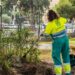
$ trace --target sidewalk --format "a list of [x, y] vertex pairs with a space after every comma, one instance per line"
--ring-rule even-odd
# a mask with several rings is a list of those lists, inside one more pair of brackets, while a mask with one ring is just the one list
[[52, 48], [52, 43], [50, 42], [39, 42], [39, 44], [38, 49], [43, 50], [51, 50]]
[[[38, 49], [43, 50], [52, 50], [52, 42], [39, 42], [39, 44]], [[70, 42], [70, 45], [75, 45], [75, 41], [70, 40], [69, 44]]]

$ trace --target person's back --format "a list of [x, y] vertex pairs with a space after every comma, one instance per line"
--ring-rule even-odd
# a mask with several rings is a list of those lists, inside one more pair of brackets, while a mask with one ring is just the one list
[[46, 34], [55, 34], [61, 32], [61, 31], [66, 29], [65, 25], [66, 21], [66, 19], [62, 17], [59, 17], [59, 18], [47, 23], [47, 25], [45, 31]]
[[50, 22], [48, 22], [44, 32], [45, 34], [49, 34], [52, 38], [53, 39], [52, 48], [52, 56], [54, 63], [55, 67], [55, 71], [56, 75], [62, 75], [62, 63], [60, 53], [62, 56], [63, 62], [64, 64], [63, 65], [66, 75], [70, 75], [71, 71], [70, 64], [69, 49], [69, 43], [68, 36], [67, 36], [65, 24], [67, 20], [65, 18], [61, 17], [58, 16], [53, 10], [49, 10], [48, 15], [48, 21]]

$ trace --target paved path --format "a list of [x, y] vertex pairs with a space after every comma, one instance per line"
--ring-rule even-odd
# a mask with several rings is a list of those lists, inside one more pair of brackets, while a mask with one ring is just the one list
[[48, 42], [43, 42], [39, 43], [38, 49], [43, 50], [51, 50], [52, 48], [52, 44]]
[[[43, 50], [52, 50], [52, 43], [50, 42], [39, 42], [39, 44], [38, 49]], [[75, 45], [75, 41], [70, 41], [70, 45]]]

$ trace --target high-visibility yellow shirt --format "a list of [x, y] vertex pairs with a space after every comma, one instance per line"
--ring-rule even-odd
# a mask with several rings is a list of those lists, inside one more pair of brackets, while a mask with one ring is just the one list
[[54, 34], [66, 29], [65, 24], [67, 21], [65, 18], [61, 17], [59, 18], [47, 23], [44, 33], [47, 34]]

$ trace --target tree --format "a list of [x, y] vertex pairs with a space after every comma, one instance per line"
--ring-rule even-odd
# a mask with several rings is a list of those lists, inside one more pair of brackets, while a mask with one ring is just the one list
[[68, 5], [64, 5], [65, 6], [61, 6], [60, 8], [57, 8], [57, 10], [61, 16], [68, 18], [72, 18], [70, 17], [74, 16], [75, 12], [74, 8], [75, 10], [75, 6], [73, 6], [73, 7]]
[[28, 9], [26, 10], [34, 9], [34, 7], [37, 11], [38, 7], [42, 10], [44, 9], [42, 8], [48, 8], [50, 2], [48, 1], [50, 0], [21, 0], [21, 6], [22, 6], [26, 9], [24, 10]]
[[21, 2], [18, 7], [20, 7], [18, 8], [23, 10], [20, 10], [21, 12], [24, 11], [24, 15], [27, 16], [29, 16], [28, 20], [29, 18], [31, 20], [31, 24], [34, 25], [35, 23], [35, 22], [39, 16], [41, 17], [44, 11], [44, 8], [48, 9], [50, 2], [50, 0], [3, 0], [2, 3], [3, 1], [3, 8], [4, 12], [9, 12], [9, 10], [12, 10], [14, 4], [15, 5], [16, 5], [18, 1], [20, 1]]
[[15, 4], [17, 0], [2, 0], [2, 5], [4, 6], [2, 6], [5, 14], [7, 12], [10, 10], [12, 10], [13, 6], [13, 4]]
[[[72, 4], [73, 0], [70, 0], [71, 1], [67, 0], [66, 2], [65, 0], [63, 1], [63, 0], [60, 0], [60, 1], [56, 9], [57, 9], [57, 11], [58, 11], [60, 15], [66, 17], [66, 18], [70, 18], [73, 17], [75, 15], [75, 6]], [[64, 2], [65, 1], [65, 2]], [[72, 2], [71, 2], [72, 1]]]
[[72, 4], [72, 6], [75, 6], [75, 0], [69, 0]]
[[[40, 16], [41, 19], [41, 16], [44, 11], [44, 8], [46, 8], [47, 9], [49, 7], [49, 4], [50, 3], [49, 0], [21, 0], [21, 7], [24, 7], [25, 14], [27, 12], [27, 15], [29, 15], [31, 17], [31, 23], [33, 25], [35, 24], [35, 19], [38, 18]], [[35, 18], [35, 17], [37, 17]], [[37, 15], [37, 16], [36, 15]]]

